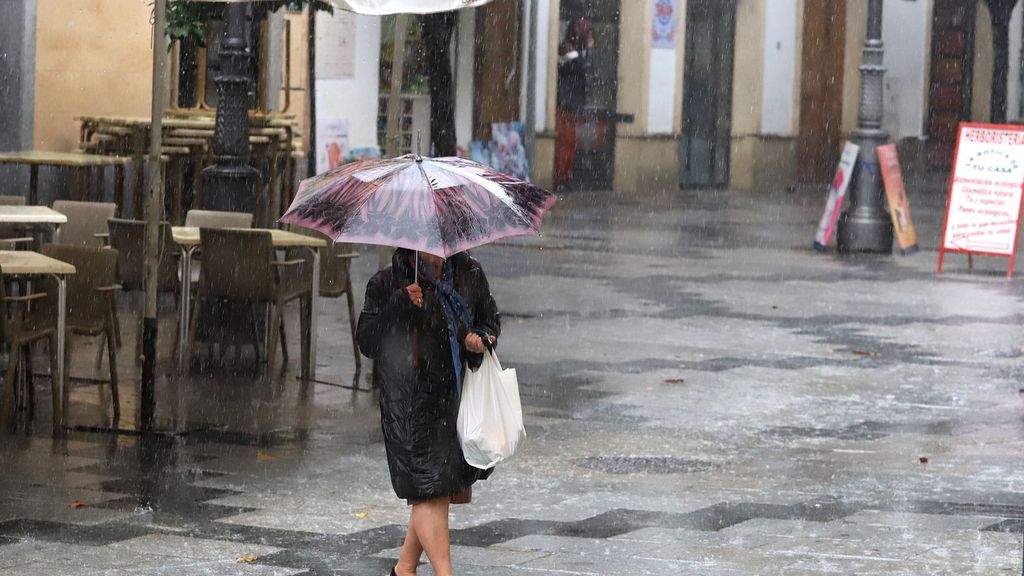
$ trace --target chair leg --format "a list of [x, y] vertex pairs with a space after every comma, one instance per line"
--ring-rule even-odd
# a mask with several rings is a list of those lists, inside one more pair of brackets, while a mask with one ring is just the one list
[[268, 380], [272, 379], [275, 374], [277, 344], [278, 344], [279, 327], [283, 320], [283, 303], [277, 301], [274, 306], [272, 325], [270, 331], [270, 340], [267, 345], [267, 376]]
[[104, 338], [107, 342], [108, 356], [108, 361], [110, 369], [110, 380], [113, 410], [113, 419], [118, 422], [120, 415], [120, 409], [118, 379], [117, 352], [117, 348], [113, 345], [114, 331], [112, 326], [108, 326], [105, 331]]
[[353, 292], [350, 285], [346, 291], [347, 304], [351, 336], [356, 370], [357, 373], [361, 372], [361, 356], [357, 342], [357, 319], [355, 311], [355, 305]]
[[280, 340], [280, 344], [282, 355], [283, 361], [286, 365], [289, 360], [288, 349], [286, 337], [286, 328], [284, 322], [282, 321], [279, 328]]
[[310, 296], [304, 296], [300, 298], [300, 331], [301, 335], [300, 344], [300, 357], [301, 361], [300, 374], [305, 378], [310, 378], [309, 369], [311, 354], [311, 324], [312, 304]]
[[23, 356], [21, 360], [21, 366], [24, 366], [23, 370], [25, 382], [25, 390], [27, 402], [26, 407], [29, 420], [34, 419], [35, 397], [35, 387], [33, 373], [33, 345], [30, 343], [23, 347]]
[[52, 410], [53, 418], [53, 426], [55, 433], [59, 432], [60, 424], [62, 420], [63, 402], [60, 392], [61, 388], [60, 384], [56, 379], [58, 371], [58, 339], [55, 334], [48, 339], [48, 344], [50, 359], [51, 383]]
[[5, 430], [8, 426], [8, 419], [11, 415], [15, 397], [15, 391], [17, 372], [20, 354], [20, 346], [10, 345], [7, 368], [3, 383], [3, 391], [2, 404], [0, 404], [0, 424]]
[[191, 364], [197, 332], [199, 316], [203, 301], [199, 298], [195, 298], [191, 312], [193, 317], [188, 321], [190, 322], [188, 338], [186, 344], [186, 348], [184, 352], [185, 364], [185, 370], [188, 370]]

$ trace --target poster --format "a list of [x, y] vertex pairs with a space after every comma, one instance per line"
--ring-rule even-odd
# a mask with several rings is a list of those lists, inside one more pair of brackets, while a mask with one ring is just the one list
[[909, 203], [896, 147], [894, 143], [876, 148], [888, 203], [896, 237], [902, 255], [908, 255], [918, 251], [917, 235], [911, 217]]
[[652, 22], [652, 48], [659, 49], [674, 49], [676, 45], [676, 34], [678, 23], [678, 19], [677, 0], [653, 0], [654, 6], [654, 12]]
[[511, 123], [492, 123], [493, 155], [492, 167], [505, 174], [524, 181], [529, 181], [529, 170], [524, 141], [524, 128], [522, 123], [518, 122]]
[[1009, 271], [1012, 275], [1021, 212], [1022, 190], [1024, 183], [1024, 127], [975, 124], [961, 124], [953, 173], [950, 184], [945, 227], [939, 261], [940, 273], [945, 252], [950, 251], [1010, 257]]
[[327, 118], [318, 121], [316, 141], [317, 149], [317, 173], [321, 174], [330, 170], [343, 163], [345, 159], [349, 154], [349, 124], [347, 119]]
[[856, 164], [860, 147], [848, 141], [844, 147], [835, 176], [827, 197], [825, 210], [820, 221], [814, 244], [815, 249], [820, 252], [825, 251], [835, 230], [836, 225]]
[[318, 15], [316, 30], [316, 79], [344, 79], [354, 77], [355, 69], [356, 45], [356, 18], [355, 14], [337, 9], [332, 16], [324, 14]]

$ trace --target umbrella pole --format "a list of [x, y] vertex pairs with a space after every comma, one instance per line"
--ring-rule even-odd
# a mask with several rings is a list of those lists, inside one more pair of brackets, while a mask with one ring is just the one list
[[159, 249], [161, 212], [164, 203], [161, 160], [162, 142], [162, 120], [167, 89], [165, 69], [167, 56], [165, 47], [166, 23], [166, 0], [155, 0], [152, 91], [152, 105], [149, 160], [148, 159], [149, 186], [146, 198], [146, 239], [144, 251], [145, 269], [145, 304], [142, 339], [143, 358], [142, 377], [140, 388], [140, 427], [144, 432], [152, 429], [155, 410], [155, 369], [157, 345], [157, 286], [159, 267]]

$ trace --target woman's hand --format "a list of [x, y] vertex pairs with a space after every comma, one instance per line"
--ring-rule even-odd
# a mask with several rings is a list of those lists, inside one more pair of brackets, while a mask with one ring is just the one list
[[[475, 333], [471, 333], [466, 336], [464, 344], [467, 350], [473, 353], [481, 354], [487, 351], [487, 346], [482, 337]], [[488, 336], [488, 340], [492, 345], [495, 340], [493, 336]]]
[[422, 309], [424, 304], [422, 288], [417, 284], [413, 284], [406, 287], [405, 289], [411, 302], [416, 306]]

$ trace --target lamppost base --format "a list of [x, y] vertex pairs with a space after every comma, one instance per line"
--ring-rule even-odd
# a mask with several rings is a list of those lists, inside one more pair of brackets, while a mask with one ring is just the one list
[[891, 221], [886, 219], [870, 217], [860, 217], [855, 214], [843, 213], [840, 218], [837, 233], [837, 243], [840, 253], [845, 254], [862, 253], [885, 254], [891, 254], [894, 240], [894, 232]]
[[255, 213], [260, 204], [259, 197], [261, 190], [261, 176], [258, 170], [248, 165], [215, 165], [205, 169], [202, 174], [202, 208], [208, 210]]

